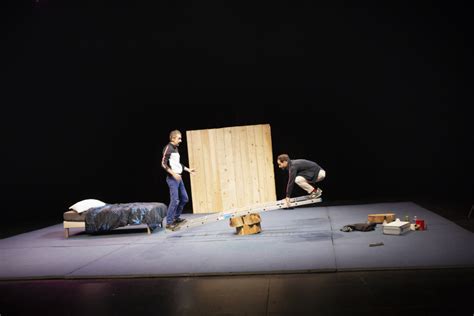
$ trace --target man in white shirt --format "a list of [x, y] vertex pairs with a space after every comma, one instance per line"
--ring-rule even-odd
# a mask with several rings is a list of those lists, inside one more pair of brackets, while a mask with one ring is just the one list
[[164, 147], [161, 164], [168, 174], [166, 180], [170, 190], [170, 201], [167, 214], [166, 224], [166, 228], [171, 230], [184, 221], [180, 216], [185, 205], [188, 201], [188, 195], [181, 176], [183, 170], [189, 172], [190, 174], [194, 174], [195, 170], [187, 167], [180, 163], [180, 157], [178, 149], [179, 145], [182, 141], [182, 133], [178, 130], [174, 130], [169, 134], [170, 142]]

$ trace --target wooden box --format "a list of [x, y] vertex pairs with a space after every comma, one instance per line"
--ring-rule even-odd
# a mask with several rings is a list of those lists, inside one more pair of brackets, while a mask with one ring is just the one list
[[382, 224], [384, 221], [385, 219], [387, 223], [389, 223], [395, 221], [395, 216], [397, 216], [393, 213], [383, 213], [379, 214], [368, 214], [368, 221], [369, 223], [373, 223]]

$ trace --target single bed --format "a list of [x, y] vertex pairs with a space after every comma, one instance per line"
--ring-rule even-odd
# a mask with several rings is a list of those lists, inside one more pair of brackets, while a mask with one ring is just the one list
[[137, 202], [135, 203], [105, 204], [104, 206], [90, 208], [86, 211], [80, 213], [74, 210], [67, 211], [63, 215], [63, 222], [65, 238], [69, 238], [70, 234], [69, 228], [84, 228], [86, 233], [93, 234], [101, 233], [129, 225], [135, 225], [146, 224], [148, 234], [158, 227], [163, 227], [163, 220], [166, 216], [167, 208], [166, 204], [155, 202]]

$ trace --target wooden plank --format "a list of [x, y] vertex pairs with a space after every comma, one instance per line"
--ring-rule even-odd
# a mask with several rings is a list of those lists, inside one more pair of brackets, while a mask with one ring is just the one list
[[235, 173], [234, 162], [235, 162], [232, 151], [233, 150], [232, 139], [232, 128], [224, 128], [224, 137], [225, 157], [227, 169], [227, 174], [228, 194], [229, 202], [228, 207], [232, 208], [237, 207], [237, 199], [235, 177]]
[[255, 139], [256, 159], [258, 183], [259, 191], [259, 202], [267, 202], [266, 190], [265, 171], [266, 170], [264, 157], [263, 153], [264, 151], [263, 138], [263, 134], [262, 125], [258, 125], [253, 127], [255, 132], [254, 131]]
[[252, 197], [252, 192], [253, 188], [252, 183], [252, 176], [250, 168], [249, 155], [249, 147], [246, 126], [241, 126], [237, 128], [237, 132], [240, 148], [241, 160], [242, 176], [242, 181], [243, 195], [241, 198], [243, 205], [239, 206], [246, 206], [251, 205], [255, 202]]
[[196, 213], [204, 213], [208, 212], [206, 208], [206, 185], [205, 172], [203, 172], [204, 167], [203, 162], [202, 143], [200, 131], [194, 131], [192, 137], [194, 145], [195, 167], [197, 171], [194, 177], [196, 179], [197, 185], [196, 191], [197, 195], [195, 200], [196, 204]]
[[248, 205], [245, 194], [245, 187], [243, 184], [243, 176], [242, 157], [240, 147], [240, 131], [238, 127], [234, 127], [231, 129], [232, 135], [232, 153], [234, 172], [234, 184], [236, 199], [236, 207], [240, 207]]
[[209, 129], [208, 131], [209, 141], [209, 145], [210, 163], [212, 163], [211, 172], [211, 178], [210, 187], [208, 187], [212, 194], [212, 202], [209, 211], [212, 212], [221, 211], [223, 210], [220, 180], [220, 174], [218, 164], [219, 161], [217, 157], [217, 138], [216, 129]]
[[70, 221], [63, 221], [64, 228], [85, 228], [85, 221], [76, 222]]
[[196, 149], [200, 156], [199, 161], [200, 168], [201, 170], [200, 177], [201, 185], [201, 189], [199, 193], [201, 197], [199, 201], [200, 205], [200, 212], [203, 213], [208, 213], [209, 211], [207, 207], [207, 182], [205, 166], [204, 159], [204, 149], [202, 136], [201, 131], [196, 131], [195, 138], [198, 138], [199, 148]]
[[[195, 168], [199, 173], [199, 171], [196, 167], [196, 159], [194, 154], [194, 150], [195, 144], [193, 140], [193, 136], [194, 132], [192, 131], [186, 131], [186, 139], [188, 151], [188, 157], [189, 167], [191, 168]], [[191, 176], [190, 179], [191, 187], [191, 191], [192, 201], [191, 201], [193, 213], [196, 213], [198, 208], [196, 204], [198, 204], [196, 202], [198, 198], [197, 187], [198, 189], [198, 181], [195, 176]]]
[[251, 194], [252, 200], [252, 204], [261, 202], [260, 197], [260, 189], [258, 183], [258, 175], [257, 156], [255, 140], [255, 132], [253, 126], [246, 126], [248, 145], [249, 162], [250, 178], [251, 186], [252, 190]]
[[219, 178], [221, 194], [222, 198], [222, 210], [232, 208], [231, 203], [231, 199], [229, 189], [230, 176], [229, 175], [225, 151], [224, 133], [224, 129], [216, 129], [216, 146], [215, 148], [217, 160], [216, 165], [216, 170], [219, 174]]
[[276, 199], [275, 177], [274, 172], [274, 168], [273, 155], [271, 135], [271, 128], [269, 124], [265, 124], [263, 127], [263, 137], [264, 149], [263, 147], [265, 164], [266, 170], [265, 168], [266, 194], [266, 201], [275, 201]]
[[212, 173], [213, 171], [211, 165], [210, 157], [210, 153], [211, 147], [210, 149], [209, 135], [208, 130], [201, 130], [200, 132], [202, 149], [201, 147], [202, 157], [202, 163], [201, 163], [203, 170], [202, 172], [204, 177], [205, 186], [205, 190], [204, 202], [203, 207], [205, 208], [205, 212], [209, 213], [213, 210], [216, 211], [213, 208], [213, 183], [212, 178], [213, 180]]

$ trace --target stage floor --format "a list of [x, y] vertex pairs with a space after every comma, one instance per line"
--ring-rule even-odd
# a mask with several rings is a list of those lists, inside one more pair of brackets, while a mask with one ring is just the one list
[[[365, 271], [387, 269], [422, 269], [464, 267], [474, 267], [474, 235], [441, 216], [410, 202], [357, 205], [333, 206], [320, 206], [272, 211], [262, 214], [262, 233], [255, 235], [237, 236], [226, 220], [176, 232], [167, 232], [159, 228], [147, 236], [145, 226], [129, 227], [113, 231], [108, 234], [94, 236], [72, 229], [70, 238], [65, 240], [61, 224], [0, 240], [0, 279], [90, 278], [215, 275], [327, 272], [360, 270]], [[425, 231], [412, 231], [400, 236], [384, 235], [380, 224], [375, 231], [346, 233], [339, 231], [344, 225], [365, 222], [369, 213], [396, 213], [397, 217], [414, 216], [425, 220], [429, 228]], [[369, 247], [370, 243], [384, 242], [383, 246]], [[197, 215], [185, 214], [184, 217], [196, 217]]]

